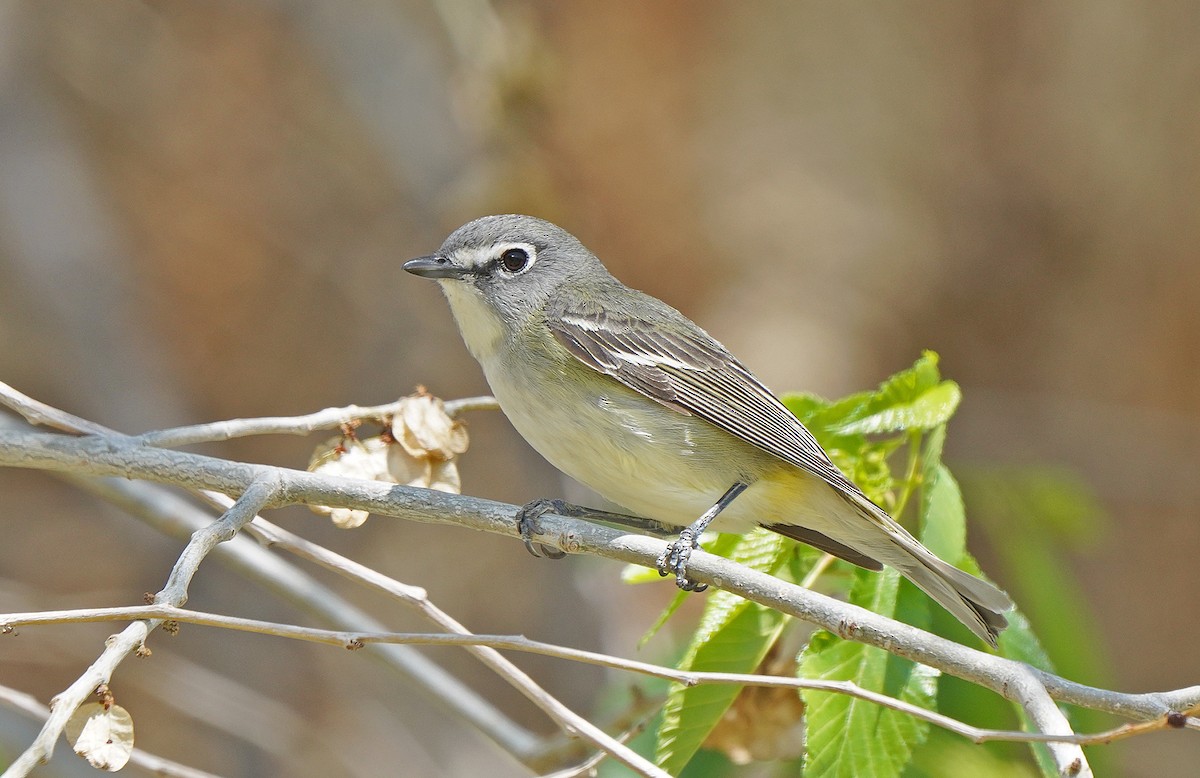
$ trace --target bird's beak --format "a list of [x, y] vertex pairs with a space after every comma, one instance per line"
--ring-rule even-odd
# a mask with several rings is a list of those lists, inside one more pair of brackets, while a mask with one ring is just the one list
[[403, 265], [404, 270], [420, 277], [432, 279], [461, 279], [469, 272], [446, 257], [435, 255], [431, 255], [410, 260]]

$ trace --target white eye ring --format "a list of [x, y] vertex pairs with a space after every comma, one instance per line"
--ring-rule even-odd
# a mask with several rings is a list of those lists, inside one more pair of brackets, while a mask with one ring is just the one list
[[502, 247], [496, 256], [495, 262], [498, 269], [506, 275], [515, 276], [525, 272], [531, 267], [536, 258], [536, 252], [533, 246], [528, 244], [510, 244]]

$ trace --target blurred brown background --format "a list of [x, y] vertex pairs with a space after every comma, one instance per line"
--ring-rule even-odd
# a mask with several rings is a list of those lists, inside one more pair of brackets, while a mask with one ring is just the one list
[[[1076, 470], [1096, 489], [1113, 520], [1091, 550], [1061, 559], [1080, 578], [1105, 644], [1076, 647], [1106, 656], [1121, 691], [1149, 691], [1195, 684], [1200, 629], [1194, 576], [1200, 535], [1200, 5], [1190, 2], [921, 3], [903, 4], [620, 2], [170, 2], [25, 0], [0, 3], [0, 379], [42, 400], [127, 432], [230, 417], [303, 413], [332, 405], [386, 402], [422, 383], [445, 398], [487, 391], [435, 288], [401, 273], [401, 260], [431, 251], [457, 224], [486, 213], [521, 211], [547, 217], [576, 233], [624, 281], [670, 301], [723, 341], [773, 387], [836, 395], [872, 386], [931, 347], [966, 395], [950, 434], [951, 467], [1050, 464]], [[138, 723], [140, 746], [227, 775], [525, 775], [481, 737], [346, 652], [191, 627], [175, 640], [155, 638], [155, 659], [121, 667], [115, 689]], [[629, 654], [670, 587], [619, 587], [615, 565], [594, 560], [534, 561], [513, 541], [374, 518], [358, 532], [335, 532], [306, 511], [275, 518], [429, 593], [471, 628]], [[179, 545], [43, 475], [1, 471], [0, 601], [4, 610], [130, 603], [161, 587]], [[559, 478], [494, 414], [472, 415], [465, 490], [512, 503], [565, 492]], [[77, 676], [111, 627], [29, 629], [0, 643], [0, 682], [47, 699]], [[284, 621], [298, 616], [214, 566], [201, 570], [192, 606]], [[1162, 735], [1114, 745], [1124, 775], [1157, 777], [1200, 762], [1196, 738]], [[592, 710], [599, 671], [517, 658], [578, 711]], [[430, 652], [537, 732], [548, 723], [470, 661], [449, 651]], [[205, 449], [228, 456], [302, 467], [315, 441], [272, 437]], [[202, 720], [199, 687], [236, 702], [224, 729]], [[11, 755], [31, 736], [2, 711], [0, 749]], [[77, 761], [63, 747], [43, 775], [75, 774]], [[987, 568], [996, 555], [976, 534], [973, 545]]]

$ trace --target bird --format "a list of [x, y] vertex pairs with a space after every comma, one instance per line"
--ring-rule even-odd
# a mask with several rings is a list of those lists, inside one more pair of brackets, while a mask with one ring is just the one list
[[404, 270], [439, 283], [466, 347], [480, 365], [500, 407], [520, 435], [553, 466], [634, 515], [683, 530], [656, 561], [661, 574], [675, 573], [680, 589], [704, 588], [686, 576], [687, 560], [702, 531], [745, 532], [761, 526], [869, 570], [893, 567], [994, 648], [1012, 602], [999, 588], [938, 558], [839, 470], [809, 431], [758, 378], [714, 338], [666, 302], [621, 284], [575, 236], [548, 221], [527, 215], [507, 214], [478, 218], [453, 231], [434, 254], [405, 262]]

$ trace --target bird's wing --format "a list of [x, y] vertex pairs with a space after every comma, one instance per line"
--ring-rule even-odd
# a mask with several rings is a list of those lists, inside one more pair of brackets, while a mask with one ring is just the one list
[[777, 457], [812, 473], [848, 496], [868, 501], [864, 494], [834, 466], [813, 436], [785, 406], [756, 378], [722, 346], [698, 328], [690, 327], [679, 333], [666, 333], [639, 318], [598, 309], [566, 306], [550, 311], [546, 322], [555, 337], [578, 360], [589, 367], [670, 408], [699, 417]]

